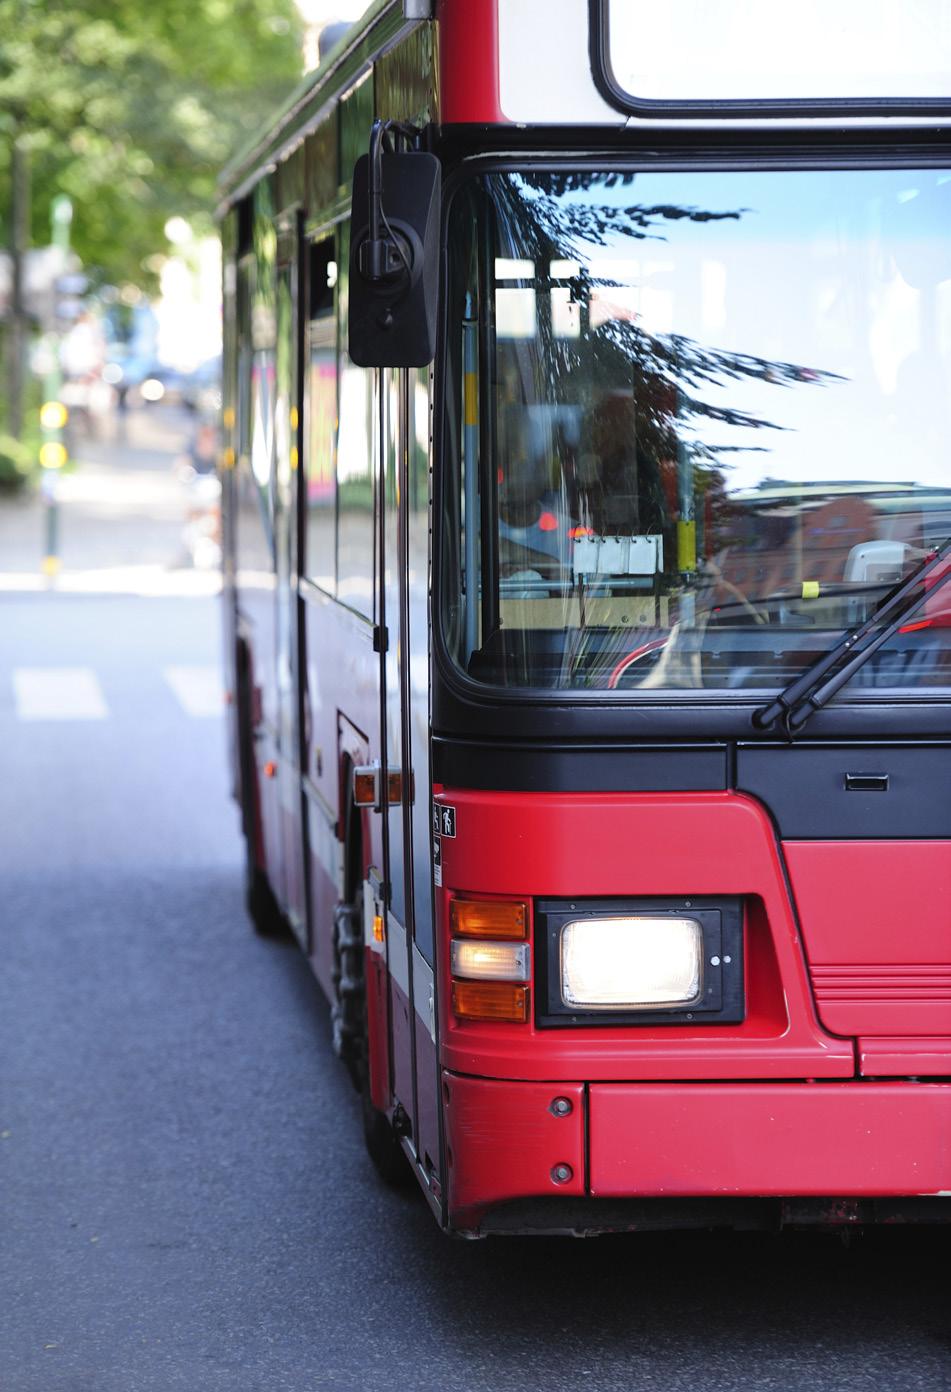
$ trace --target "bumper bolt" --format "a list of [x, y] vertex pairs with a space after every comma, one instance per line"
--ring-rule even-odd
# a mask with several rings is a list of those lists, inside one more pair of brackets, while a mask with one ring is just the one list
[[559, 1184], [564, 1184], [571, 1180], [573, 1173], [571, 1166], [566, 1163], [559, 1163], [554, 1166], [551, 1171], [551, 1177], [554, 1183]]
[[573, 1109], [571, 1101], [566, 1097], [557, 1097], [551, 1102], [549, 1110], [554, 1116], [561, 1117], [569, 1115]]

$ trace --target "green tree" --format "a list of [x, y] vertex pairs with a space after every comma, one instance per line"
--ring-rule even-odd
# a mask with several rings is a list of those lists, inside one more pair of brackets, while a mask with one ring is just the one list
[[0, 207], [6, 243], [10, 241], [12, 149], [15, 141], [30, 160], [32, 240], [47, 241], [50, 199], [58, 192], [68, 193], [74, 204], [73, 244], [86, 265], [106, 279], [149, 284], [148, 259], [164, 247], [163, 226], [173, 212], [209, 226], [218, 171], [301, 75], [299, 20], [292, 0], [0, 0]]

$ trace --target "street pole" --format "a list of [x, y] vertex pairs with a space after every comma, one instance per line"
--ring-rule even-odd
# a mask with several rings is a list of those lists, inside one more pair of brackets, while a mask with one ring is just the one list
[[9, 412], [6, 426], [8, 434], [19, 440], [22, 431], [26, 352], [26, 314], [24, 278], [25, 256], [29, 241], [30, 219], [30, 175], [29, 152], [25, 136], [17, 130], [11, 146], [11, 215], [10, 219], [11, 301], [10, 332], [8, 347], [8, 368]]
[[[45, 544], [42, 570], [49, 577], [54, 577], [60, 569], [59, 542], [59, 522], [57, 476], [69, 457], [62, 437], [67, 418], [67, 411], [60, 399], [62, 384], [58, 332], [50, 335], [44, 377], [44, 403], [39, 414], [43, 438], [39, 454], [42, 471], [41, 487], [45, 503]], [[72, 210], [71, 200], [64, 195], [58, 195], [51, 203], [51, 242], [62, 254], [63, 267], [68, 264]]]

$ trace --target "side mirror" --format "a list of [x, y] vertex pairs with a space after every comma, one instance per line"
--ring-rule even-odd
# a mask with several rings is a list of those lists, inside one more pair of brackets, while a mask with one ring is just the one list
[[435, 353], [439, 258], [439, 220], [441, 169], [438, 159], [425, 152], [385, 153], [378, 149], [375, 156], [362, 156], [355, 165], [352, 200], [349, 281], [349, 356], [360, 367], [421, 367], [430, 364]]

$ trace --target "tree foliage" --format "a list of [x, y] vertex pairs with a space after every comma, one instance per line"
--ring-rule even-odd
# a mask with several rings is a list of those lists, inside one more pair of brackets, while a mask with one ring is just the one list
[[209, 225], [218, 171], [281, 100], [301, 73], [299, 22], [292, 0], [0, 0], [0, 212], [7, 241], [10, 200], [10, 144], [15, 137], [26, 141], [31, 156], [33, 241], [48, 241], [49, 205], [55, 193], [67, 193], [74, 204], [73, 242], [85, 264], [107, 279], [147, 283], [149, 258], [164, 248], [163, 225], [172, 213], [187, 216], [198, 226]]

